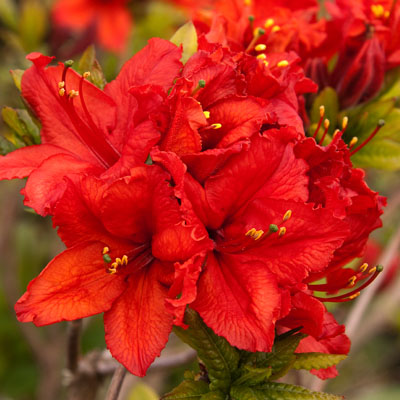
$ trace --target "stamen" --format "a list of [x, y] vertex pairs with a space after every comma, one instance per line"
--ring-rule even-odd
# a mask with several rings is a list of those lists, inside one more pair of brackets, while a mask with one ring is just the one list
[[372, 140], [374, 137], [385, 124], [385, 122], [382, 118], [381, 120], [379, 120], [377, 125], [373, 132], [370, 135], [365, 141], [354, 150], [350, 152], [350, 156], [354, 155], [356, 153]]
[[353, 277], [349, 278], [348, 282], [348, 286], [346, 287], [350, 288], [354, 286], [356, 282], [357, 278], [358, 277], [354, 275], [355, 276], [351, 276]]
[[267, 58], [265, 54], [263, 53], [260, 54], [255, 57], [260, 60], [265, 60]]
[[353, 137], [350, 142], [349, 145], [349, 150], [351, 150], [358, 141], [358, 137]]
[[254, 228], [250, 229], [250, 230], [246, 232], [245, 236], [252, 236], [256, 233], [256, 229]]
[[263, 61], [264, 66], [267, 67], [269, 66], [269, 62], [267, 61]]
[[247, 47], [245, 51], [245, 52], [249, 52], [253, 49], [256, 44], [258, 39], [263, 35], [265, 34], [265, 30], [263, 28], [259, 27], [258, 27], [254, 29], [253, 34], [253, 38]]
[[286, 227], [281, 227], [279, 230], [278, 236], [281, 237], [285, 235], [286, 233]]
[[280, 26], [276, 25], [271, 29], [271, 32], [275, 33], [281, 30]]
[[65, 84], [65, 81], [60, 81], [58, 84], [59, 89], [60, 89], [64, 88]]
[[315, 296], [314, 297], [319, 300], [323, 302], [345, 302], [354, 299], [354, 298], [359, 296], [361, 290], [370, 285], [383, 270], [383, 267], [380, 265], [378, 265], [372, 269], [374, 269], [374, 274], [366, 281], [360, 286], [352, 291], [348, 293], [338, 296], [326, 298], [323, 298]]
[[117, 258], [119, 257], [115, 258], [115, 262], [116, 262], [118, 266], [122, 265], [122, 261], [121, 258]]
[[108, 248], [107, 246], [103, 248], [102, 253], [103, 255], [109, 253], [110, 250], [109, 247]]
[[128, 257], [127, 255], [123, 255], [122, 258], [122, 265], [126, 265], [124, 266], [128, 265]]
[[329, 119], [325, 119], [324, 122], [324, 127], [325, 129], [321, 139], [319, 143], [319, 145], [322, 145], [325, 138], [328, 132], [329, 127], [330, 123]]
[[72, 99], [72, 98], [80, 96], [79, 95], [79, 91], [73, 90], [73, 89], [68, 93], [68, 97]]
[[244, 0], [244, 5], [247, 6], [251, 6], [251, 0]]
[[333, 134], [332, 137], [333, 139], [340, 133], [342, 132], [338, 129], [336, 129]]
[[59, 93], [59, 94], [62, 98], [65, 94], [65, 89], [63, 88], [61, 88], [58, 93]]
[[344, 118], [343, 116], [342, 125], [342, 133], [344, 133], [347, 127], [348, 123], [348, 118], [346, 115]]
[[365, 272], [368, 267], [369, 267], [368, 263], [365, 263], [361, 265], [359, 269], [360, 272]]
[[283, 221], [286, 221], [290, 219], [292, 214], [292, 211], [291, 210], [287, 210], [285, 214], [284, 213]]
[[264, 25], [264, 27], [268, 29], [269, 28], [275, 24], [275, 22], [273, 18], [268, 18], [270, 19], [267, 19]]
[[314, 140], [315, 139], [318, 133], [322, 123], [324, 116], [325, 112], [325, 108], [322, 104], [319, 108], [320, 118], [316, 129], [313, 135]]
[[221, 128], [222, 126], [223, 125], [219, 123], [215, 123], [209, 126], [211, 127], [211, 128], [216, 130]]
[[382, 5], [380, 4], [375, 4], [371, 5], [371, 10], [374, 15], [376, 18], [380, 18], [385, 15], [385, 11]]
[[259, 230], [259, 232], [258, 230], [254, 236], [253, 237], [255, 241], [256, 239], [256, 241], [260, 239], [264, 233], [264, 231], [263, 230]]
[[289, 63], [287, 60], [281, 60], [283, 61], [279, 61], [277, 64], [277, 66], [281, 68], [286, 67], [290, 64]]
[[210, 112], [208, 111], [204, 111], [203, 113], [206, 119], [209, 119], [210, 117]]
[[259, 44], [255, 46], [255, 50], [259, 52], [261, 51], [265, 51], [267, 47], [265, 44]]
[[90, 71], [87, 71], [83, 73], [83, 78], [88, 79], [86, 78], [90, 77], [91, 74]]

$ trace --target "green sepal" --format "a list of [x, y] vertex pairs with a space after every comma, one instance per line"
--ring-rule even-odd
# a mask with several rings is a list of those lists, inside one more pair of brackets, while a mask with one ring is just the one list
[[183, 52], [182, 53], [181, 61], [184, 65], [192, 55], [197, 52], [198, 46], [198, 39], [196, 30], [192, 22], [190, 21], [178, 29], [175, 33], [170, 40], [173, 43], [178, 46], [182, 45]]
[[21, 85], [22, 77], [25, 71], [20, 69], [16, 69], [14, 70], [10, 70], [10, 73], [14, 83], [18, 90], [21, 91]]
[[311, 391], [302, 387], [293, 385], [273, 382], [271, 382], [255, 387], [233, 386], [230, 393], [232, 400], [292, 400], [336, 400], [343, 399], [343, 397], [320, 392]]
[[27, 111], [23, 109], [14, 109], [10, 107], [5, 106], [2, 110], [2, 117], [5, 123], [12, 131], [15, 136], [15, 143], [18, 143], [17, 148], [25, 145], [40, 144], [40, 135], [38, 126], [35, 124]]
[[216, 390], [227, 391], [230, 386], [232, 378], [232, 373], [237, 369], [239, 361], [239, 352], [233, 347], [223, 338], [215, 334], [211, 329], [207, 327], [196, 312], [188, 308], [185, 314], [185, 323], [190, 327], [186, 330], [179, 327], [174, 327], [174, 330], [178, 337], [197, 351], [199, 357], [206, 367], [208, 373], [208, 377], [210, 381], [210, 391]]
[[188, 380], [184, 380], [181, 384], [165, 395], [160, 399], [163, 400], [201, 400], [202, 396], [210, 391], [207, 382], [199, 380], [199, 381]]
[[316, 369], [323, 369], [331, 367], [336, 365], [347, 357], [347, 355], [335, 354], [329, 354], [313, 352], [308, 353], [302, 353], [296, 354], [296, 359], [293, 365], [293, 369], [303, 369], [307, 370]]
[[78, 64], [78, 71], [82, 74], [85, 72], [90, 72], [90, 76], [87, 79], [96, 86], [102, 90], [107, 83], [102, 69], [99, 63], [96, 58], [96, 54], [94, 45], [90, 45], [84, 52], [81, 57]]
[[16, 146], [11, 142], [2, 136], [0, 136], [0, 153], [1, 155], [5, 155], [15, 150], [16, 148]]

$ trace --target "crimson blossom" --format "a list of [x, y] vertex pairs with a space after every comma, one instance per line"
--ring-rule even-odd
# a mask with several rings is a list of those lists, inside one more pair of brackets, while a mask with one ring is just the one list
[[[106, 340], [112, 354], [133, 373], [142, 375], [165, 344], [172, 324], [183, 326], [184, 311], [188, 305], [197, 311], [208, 326], [235, 346], [250, 351], [271, 351], [276, 331], [298, 328], [308, 334], [297, 351], [349, 352], [349, 342], [340, 326], [326, 310], [323, 301], [349, 301], [377, 276], [379, 269], [363, 265], [358, 271], [343, 267], [348, 261], [361, 255], [369, 233], [379, 226], [383, 200], [365, 184], [363, 171], [352, 168], [349, 150], [338, 133], [330, 145], [325, 147], [305, 137], [300, 115], [302, 94], [316, 89], [315, 85], [305, 77], [296, 54], [274, 53], [269, 62], [245, 52], [238, 52], [199, 38], [199, 50], [182, 66], [181, 49], [166, 40], [152, 39], [148, 46], [126, 63], [118, 77], [101, 91], [66, 65], [47, 67], [52, 59], [33, 52], [29, 57], [34, 64], [22, 77], [22, 94], [42, 122], [42, 144], [20, 149], [0, 159], [0, 179], [29, 177], [24, 191], [25, 203], [43, 215], [51, 214], [68, 249], [49, 264], [16, 305], [18, 319], [41, 325], [105, 312]], [[155, 325], [151, 323], [153, 312], [162, 328], [160, 339], [155, 338]], [[335, 370], [318, 372], [322, 378], [334, 376]], [[316, 294], [325, 291], [327, 298]]]

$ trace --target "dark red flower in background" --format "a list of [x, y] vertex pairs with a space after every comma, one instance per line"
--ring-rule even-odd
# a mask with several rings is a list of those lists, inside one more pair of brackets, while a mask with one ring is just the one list
[[124, 50], [133, 25], [131, 14], [126, 6], [128, 0], [57, 0], [53, 8], [52, 15], [55, 24], [69, 28], [74, 31], [86, 31], [91, 28], [95, 30], [95, 36], [97, 41], [104, 47], [112, 51], [119, 52]]

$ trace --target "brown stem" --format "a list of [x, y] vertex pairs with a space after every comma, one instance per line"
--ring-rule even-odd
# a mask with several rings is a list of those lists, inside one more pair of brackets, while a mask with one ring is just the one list
[[67, 348], [67, 368], [73, 373], [75, 373], [78, 367], [78, 363], [80, 352], [80, 340], [82, 328], [82, 320], [76, 320], [69, 323], [68, 331]]
[[114, 374], [112, 378], [110, 386], [106, 396], [106, 400], [117, 400], [122, 386], [123, 381], [126, 375], [127, 371], [125, 367], [121, 365], [119, 365]]

